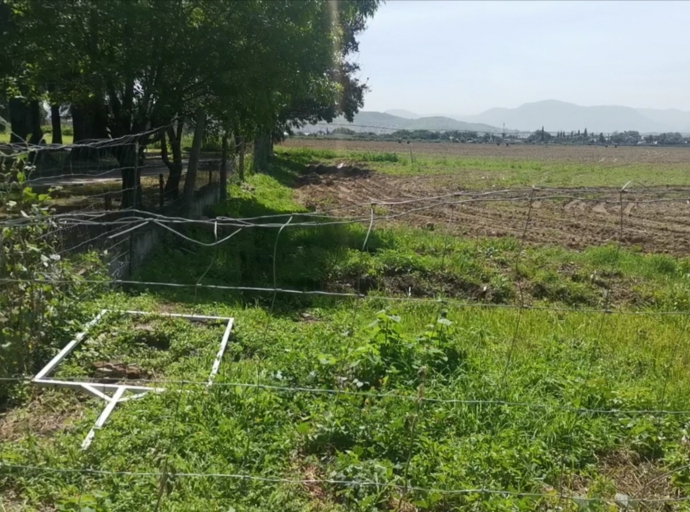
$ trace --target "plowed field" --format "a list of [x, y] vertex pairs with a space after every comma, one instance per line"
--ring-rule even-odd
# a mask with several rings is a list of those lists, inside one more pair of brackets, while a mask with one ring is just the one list
[[[633, 182], [621, 194], [619, 186], [586, 188], [540, 188], [533, 190], [526, 187], [499, 189], [495, 187], [485, 189], [467, 188], [467, 173], [454, 173], [426, 175], [393, 175], [368, 168], [366, 163], [348, 162], [340, 166], [313, 165], [307, 166], [298, 186], [298, 196], [305, 205], [316, 211], [332, 211], [335, 215], [368, 217], [373, 202], [377, 225], [393, 222], [440, 230], [449, 229], [454, 233], [472, 236], [525, 236], [526, 242], [542, 245], [560, 245], [575, 249], [621, 241], [624, 245], [645, 251], [685, 255], [690, 255], [690, 186], [646, 186]], [[690, 163], [690, 150], [671, 148], [609, 148], [631, 164], [645, 157], [648, 163], [669, 163], [667, 157], [680, 165]], [[587, 160], [608, 148], [554, 148], [552, 153], [561, 153], [563, 158]], [[463, 150], [495, 156], [496, 147], [442, 144], [426, 144], [432, 149], [439, 151]], [[364, 143], [349, 143], [351, 146], [368, 144], [367, 149], [388, 150], [397, 143]], [[513, 149], [525, 152], [544, 151], [544, 148], [522, 147]], [[437, 199], [416, 199], [443, 196]]]

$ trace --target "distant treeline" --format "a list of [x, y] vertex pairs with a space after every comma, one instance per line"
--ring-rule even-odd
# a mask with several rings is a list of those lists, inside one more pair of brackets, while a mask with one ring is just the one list
[[587, 129], [569, 132], [563, 131], [552, 133], [545, 131], [543, 128], [530, 134], [527, 140], [531, 142], [548, 142], [566, 144], [595, 144], [593, 143], [604, 144], [635, 145], [646, 144], [678, 145], [690, 143], [690, 137], [684, 137], [681, 133], [675, 132], [642, 135], [637, 131], [614, 132], [609, 134], [599, 133], [590, 133]]
[[538, 144], [545, 143], [568, 144], [638, 145], [645, 144], [673, 145], [690, 144], [690, 138], [676, 132], [663, 133], [655, 135], [642, 135], [637, 131], [616, 132], [607, 134], [601, 133], [591, 133], [587, 130], [548, 132], [542, 128], [529, 134], [479, 132], [475, 131], [442, 131], [420, 130], [398, 130], [391, 133], [379, 134], [372, 132], [358, 132], [344, 127], [340, 127], [332, 130], [327, 129], [317, 134], [297, 134], [297, 136], [339, 138], [361, 140], [406, 142], [411, 141], [467, 143], [527, 143]]
[[398, 130], [391, 133], [379, 134], [372, 132], [359, 132], [346, 128], [341, 127], [333, 130], [327, 130], [318, 134], [298, 134], [298, 136], [314, 136], [363, 140], [396, 141], [463, 142], [486, 142], [499, 141], [505, 139], [516, 139], [517, 135], [485, 132], [469, 131], [442, 131], [420, 130]]

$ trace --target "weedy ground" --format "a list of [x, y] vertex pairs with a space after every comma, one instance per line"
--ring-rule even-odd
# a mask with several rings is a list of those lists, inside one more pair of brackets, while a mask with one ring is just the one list
[[[226, 244], [209, 249], [175, 238], [166, 240], [136, 277], [139, 281], [320, 290], [367, 295], [361, 299], [196, 287], [176, 288], [139, 284], [83, 304], [83, 321], [102, 308], [189, 312], [236, 317], [236, 326], [215, 385], [204, 387], [223, 329], [162, 319], [147, 322], [124, 316], [105, 321], [60, 370], [71, 376], [93, 376], [94, 362], [115, 361], [138, 366], [139, 379], [167, 380], [166, 391], [119, 405], [86, 453], [79, 446], [104, 404], [71, 391], [23, 389], [1, 421], [0, 458], [9, 468], [0, 469], [4, 508], [28, 510], [235, 510], [239, 511], [506, 510], [615, 510], [628, 504], [636, 510], [682, 510], [685, 504], [635, 501], [686, 497], [690, 483], [690, 454], [687, 437], [690, 384], [688, 326], [690, 260], [608, 245], [577, 252], [560, 247], [524, 246], [515, 238], [471, 239], [401, 226], [374, 228], [359, 224], [298, 227], [257, 227], [239, 232]], [[279, 225], [304, 220], [293, 188], [305, 163], [301, 154], [279, 157], [270, 173], [230, 187], [230, 200], [214, 213], [235, 216], [283, 215], [263, 222]], [[212, 227], [186, 230], [186, 235], [208, 242], [215, 240]], [[34, 467], [85, 469], [81, 472], [38, 471]]]
[[595, 187], [600, 186], [621, 187], [629, 181], [646, 186], [674, 186], [690, 184], [688, 173], [690, 169], [690, 151], [682, 147], [623, 147], [538, 145], [502, 146], [483, 144], [417, 143], [408, 144], [403, 143], [306, 139], [293, 139], [278, 148], [278, 152], [290, 156], [291, 160], [306, 163], [316, 160], [327, 162], [353, 161], [370, 164], [379, 172], [397, 175], [414, 175], [423, 174], [442, 175], [452, 172], [464, 173], [466, 188], [479, 188], [530, 186], [555, 187]]

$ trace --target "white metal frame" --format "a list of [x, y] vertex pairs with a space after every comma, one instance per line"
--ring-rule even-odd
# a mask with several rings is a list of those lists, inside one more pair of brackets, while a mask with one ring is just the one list
[[[91, 444], [98, 429], [102, 428], [118, 403], [143, 397], [150, 392], [164, 392], [165, 388], [154, 386], [84, 382], [55, 379], [49, 376], [59, 365], [86, 337], [89, 331], [105, 317], [110, 311], [132, 315], [140, 315], [181, 318], [196, 321], [215, 320], [227, 322], [206, 386], [211, 386], [219, 370], [222, 359], [227, 346], [234, 322], [234, 317], [225, 317], [151, 312], [131, 310], [117, 311], [102, 309], [92, 320], [85, 324], [84, 329], [71, 341], [32, 379], [33, 383], [39, 385], [78, 389], [86, 392], [105, 401], [106, 405], [82, 444], [82, 449], [86, 450]], [[126, 392], [134, 393], [124, 397]], [[107, 393], [112, 392], [112, 396]]]

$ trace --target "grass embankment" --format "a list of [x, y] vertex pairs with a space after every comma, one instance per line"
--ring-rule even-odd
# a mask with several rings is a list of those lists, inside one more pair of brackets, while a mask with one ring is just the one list
[[[85, 454], [78, 447], [104, 404], [75, 393], [27, 390], [34, 400], [10, 412], [1, 425], [0, 457], [5, 464], [131, 472], [138, 474], [48, 473], [32, 470], [2, 470], [5, 506], [21, 503], [24, 509], [56, 506], [66, 510], [157, 510], [185, 510], [292, 511], [315, 510], [533, 510], [559, 506], [575, 510], [587, 502], [475, 492], [446, 494], [442, 491], [479, 488], [552, 494], [559, 491], [584, 498], [612, 500], [617, 492], [641, 499], [674, 496], [687, 492], [690, 459], [685, 442], [687, 414], [620, 412], [644, 409], [689, 410], [690, 382], [686, 317], [679, 315], [617, 314], [511, 309], [500, 306], [520, 303], [519, 282], [526, 302], [551, 306], [599, 307], [607, 303], [625, 313], [688, 309], [689, 261], [604, 247], [579, 253], [557, 248], [527, 248], [516, 268], [519, 243], [514, 239], [468, 240], [401, 228], [373, 231], [363, 252], [366, 226], [285, 227], [276, 243], [277, 227], [245, 229], [221, 247], [205, 249], [179, 239], [168, 240], [138, 277], [142, 280], [272, 287], [274, 250], [276, 285], [287, 288], [366, 292], [371, 297], [358, 301], [306, 296], [248, 292], [139, 286], [127, 293], [114, 293], [83, 307], [91, 313], [102, 307], [205, 312], [236, 317], [236, 330], [214, 387], [191, 386], [121, 404]], [[133, 321], [113, 326], [112, 337], [95, 335], [64, 371], [85, 374], [92, 360], [126, 356], [105, 346], [133, 347], [143, 371], [158, 378], [204, 382], [210, 370], [209, 357], [218, 340], [203, 328], [163, 323], [144, 330]], [[246, 184], [231, 186], [231, 200], [216, 213], [247, 217], [305, 211], [292, 200], [296, 161], [279, 160], [270, 176], [251, 176]], [[389, 301], [377, 296], [456, 298], [469, 304]], [[250, 387], [254, 384], [335, 390], [328, 394]], [[376, 482], [365, 486], [291, 480], [341, 480]], [[197, 229], [186, 233], [207, 242], [215, 240], [211, 229]], [[166, 354], [139, 339], [143, 336], [166, 342]], [[253, 475], [278, 481], [242, 479], [217, 474]], [[290, 218], [286, 215], [270, 221], [282, 225]], [[418, 394], [437, 401], [416, 402]], [[361, 392], [402, 396], [362, 396]], [[594, 500], [591, 510], [606, 508]], [[401, 491], [408, 482], [417, 489]]]
[[[504, 188], [522, 186], [563, 187], [621, 187], [630, 181], [636, 186], [690, 186], [690, 164], [657, 162], [641, 163], [620, 162], [614, 158], [603, 158], [599, 161], [566, 161], [551, 157], [539, 159], [527, 156], [460, 156], [418, 152], [402, 144], [401, 149], [388, 152], [307, 148], [281, 146], [276, 149], [278, 153], [294, 161], [306, 164], [316, 161], [335, 163], [342, 161], [363, 163], [380, 172], [399, 175], [442, 174], [464, 173], [464, 183], [467, 188], [489, 188], [494, 186]], [[561, 149], [557, 146], [549, 149], [556, 154]], [[565, 148], [572, 152], [579, 148]], [[626, 148], [631, 152], [638, 148]], [[391, 144], [392, 149], [397, 145]]]

